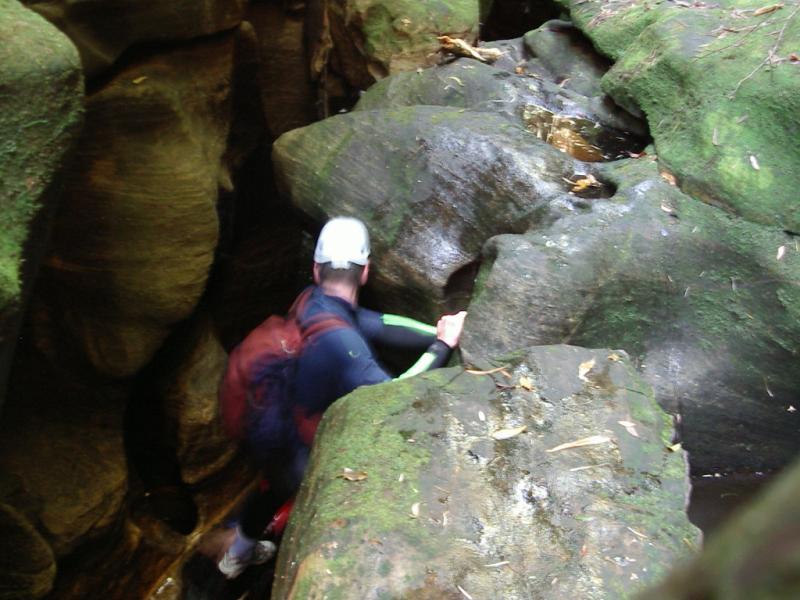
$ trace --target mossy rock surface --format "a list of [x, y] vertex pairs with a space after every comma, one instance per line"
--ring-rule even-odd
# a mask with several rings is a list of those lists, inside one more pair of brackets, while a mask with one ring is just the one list
[[[688, 522], [684, 509], [688, 485], [683, 454], [668, 451], [671, 423], [622, 353], [563, 346], [528, 349], [501, 360], [509, 374], [474, 375], [457, 368], [438, 371], [411, 380], [360, 389], [334, 404], [324, 417], [309, 468], [280, 551], [275, 596], [283, 598], [458, 598], [461, 589], [476, 598], [620, 598], [662, 575], [697, 540], [697, 530]], [[596, 444], [555, 451], [556, 446], [592, 436], [601, 436]]]
[[718, 598], [729, 600], [780, 600], [800, 597], [800, 584], [796, 576], [800, 567], [800, 509], [796, 500], [800, 492], [800, 462], [796, 462], [750, 503], [736, 513], [729, 522], [711, 537], [700, 555], [688, 566], [677, 569], [660, 585], [642, 592], [640, 600], [694, 600]]
[[768, 6], [764, 2], [727, 0], [720, 3], [685, 6], [655, 1], [610, 3], [563, 0], [573, 19], [599, 50], [617, 62], [603, 79], [603, 87], [621, 106], [646, 115], [661, 163], [674, 173], [682, 189], [695, 197], [723, 207], [750, 220], [775, 225], [794, 232], [800, 231], [800, 202], [796, 193], [800, 183], [800, 150], [795, 142], [800, 136], [800, 63], [790, 57], [800, 43], [800, 4], [795, 1], [780, 4], [777, 10], [755, 13]]
[[521, 235], [502, 235], [487, 243], [462, 346], [465, 356], [476, 362], [523, 344], [566, 342], [577, 345], [622, 347], [632, 356], [664, 407], [683, 416], [683, 439], [698, 473], [746, 468], [761, 470], [783, 466], [794, 456], [800, 421], [791, 407], [799, 405], [794, 376], [800, 331], [799, 307], [800, 252], [793, 238], [779, 228], [754, 224], [687, 197], [659, 176], [654, 162], [645, 157], [604, 166], [604, 175], [618, 185], [618, 193], [608, 200], [596, 199], [585, 213], [564, 218], [549, 227]]
[[316, 77], [328, 68], [337, 73], [354, 88], [365, 90], [375, 81], [390, 74], [436, 64], [440, 44], [436, 36], [445, 35], [474, 41], [479, 32], [479, 8], [477, 0], [437, 0], [433, 2], [420, 2], [413, 0], [312, 0], [309, 9], [312, 16], [307, 30], [310, 40], [310, 59], [312, 72]]
[[14, 0], [1, 0], [0, 5], [0, 94], [0, 407], [2, 407], [7, 371], [14, 351], [20, 320], [48, 238], [50, 218], [57, 206], [58, 194], [58, 174], [80, 131], [83, 111], [83, 83], [77, 51], [66, 37], [41, 17]]

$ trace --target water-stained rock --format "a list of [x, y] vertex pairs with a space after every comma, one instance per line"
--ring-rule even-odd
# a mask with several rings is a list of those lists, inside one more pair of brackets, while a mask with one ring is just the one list
[[227, 360], [227, 354], [220, 344], [209, 317], [198, 317], [177, 335], [172, 337], [163, 354], [168, 357], [158, 368], [162, 373], [160, 387], [166, 421], [164, 445], [173, 449], [180, 468], [182, 480], [188, 484], [195, 484], [218, 472], [228, 464], [237, 450], [237, 446], [222, 429], [218, 406], [218, 390]]
[[800, 206], [796, 191], [800, 185], [800, 150], [795, 142], [800, 130], [800, 82], [795, 50], [800, 42], [800, 20], [797, 5], [723, 1], [686, 7], [676, 3], [645, 4], [636, 2], [608, 3], [560, 0], [570, 10], [571, 18], [599, 50], [617, 62], [603, 79], [603, 88], [623, 107], [646, 114], [660, 159], [675, 174], [682, 189], [710, 203], [720, 205], [748, 219], [800, 232]]
[[269, 132], [273, 138], [291, 129], [304, 126], [317, 119], [316, 92], [312, 84], [305, 51], [303, 14], [284, 10], [278, 3], [253, 3], [247, 13], [247, 21], [252, 24], [258, 36], [261, 60], [260, 79], [260, 89], [265, 118]]
[[241, 21], [247, 6], [246, 0], [183, 0], [167, 2], [150, 2], [138, 0], [124, 0], [113, 2], [94, 0], [76, 2], [68, 0], [25, 0], [25, 4], [51, 21], [69, 36], [79, 49], [85, 72], [90, 77], [100, 74], [115, 62], [124, 51], [139, 44], [183, 41], [235, 28]]
[[571, 186], [564, 179], [593, 172], [596, 167], [576, 161], [499, 116], [450, 108], [424, 106], [374, 111], [360, 111], [335, 117], [283, 135], [276, 143], [273, 155], [278, 181], [286, 197], [318, 223], [333, 215], [354, 215], [364, 220], [371, 232], [373, 253], [372, 287], [386, 300], [385, 309], [432, 319], [448, 304], [447, 287], [455, 274], [476, 262], [485, 239], [502, 232], [521, 232], [555, 219], [558, 214], [572, 211], [576, 198], [567, 194]]
[[26, 518], [13, 508], [5, 504], [0, 504], [0, 575], [3, 581], [1, 594], [4, 599], [40, 598], [51, 590], [56, 571], [56, 564], [51, 548]]
[[616, 197], [591, 202], [592, 211], [562, 219], [551, 226], [519, 236], [501, 236], [489, 242], [484, 252], [484, 269], [479, 275], [462, 346], [466, 358], [475, 362], [507, 352], [521, 344], [568, 343], [593, 347], [622, 347], [634, 358], [664, 408], [683, 415], [682, 437], [697, 473], [742, 468], [761, 470], [785, 465], [795, 453], [800, 420], [794, 408], [799, 402], [794, 374], [800, 336], [800, 252], [793, 239], [780, 229], [753, 224], [685, 196], [659, 176], [654, 163], [646, 157], [603, 168], [606, 176], [620, 186]]
[[479, 8], [478, 3], [470, 0], [443, 0], [433, 3], [421, 3], [414, 0], [312, 0], [308, 3], [309, 17], [307, 30], [311, 72], [315, 78], [324, 77], [331, 71], [339, 75], [352, 87], [363, 90], [376, 81], [392, 73], [411, 70], [437, 63], [439, 44], [436, 36], [443, 35], [474, 41], [478, 34]]
[[537, 68], [538, 60], [522, 58], [519, 62], [519, 73], [468, 59], [459, 59], [447, 65], [417, 72], [396, 74], [378, 82], [363, 95], [355, 107], [355, 111], [395, 108], [403, 106], [426, 105], [458, 107], [503, 116], [513, 123], [523, 126], [543, 140], [581, 160], [592, 161], [610, 160], [628, 156], [627, 152], [641, 150], [647, 138], [646, 125], [611, 103], [607, 97], [600, 95], [588, 97], [562, 87], [541, 67]]
[[456, 598], [465, 594], [475, 598], [618, 598], [660, 577], [698, 538], [684, 511], [688, 483], [683, 455], [669, 451], [671, 421], [655, 402], [652, 392], [619, 351], [552, 346], [528, 349], [498, 360], [506, 369], [489, 375], [466, 373], [459, 368], [438, 371], [405, 382], [362, 388], [333, 405], [324, 417], [305, 480], [280, 551], [275, 595], [284, 599], [340, 595], [355, 598]]
[[798, 546], [800, 542], [800, 509], [796, 500], [800, 492], [800, 463], [796, 462], [784, 474], [748, 505], [736, 513], [728, 523], [711, 537], [700, 555], [687, 566], [677, 569], [662, 584], [644, 591], [639, 597], [643, 600], [709, 600], [713, 598], [723, 598], [733, 600], [745, 600], [753, 598], [795, 598], [800, 596], [800, 585], [796, 576], [798, 565]]
[[14, 350], [21, 318], [49, 235], [50, 218], [57, 206], [59, 181], [58, 173], [79, 133], [82, 119], [83, 82], [77, 52], [67, 38], [43, 19], [14, 0], [5, 0], [0, 11], [0, 103], [0, 254], [0, 409], [3, 403], [7, 374]]
[[205, 286], [218, 238], [217, 191], [232, 190], [231, 171], [259, 136], [260, 111], [255, 112], [249, 99], [258, 98], [255, 82], [256, 49], [251, 28], [243, 28], [240, 32], [194, 43], [127, 66], [108, 83], [88, 97], [86, 124], [77, 155], [77, 167], [69, 173], [40, 295], [41, 305], [34, 317], [38, 344], [55, 360], [83, 360], [102, 373], [115, 377], [129, 377], [146, 364], [174, 325], [191, 313]]

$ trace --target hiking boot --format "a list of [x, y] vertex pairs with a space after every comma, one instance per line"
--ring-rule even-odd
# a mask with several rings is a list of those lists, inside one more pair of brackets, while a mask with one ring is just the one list
[[230, 553], [230, 549], [226, 551], [222, 558], [218, 563], [218, 570], [228, 579], [236, 579], [248, 566], [266, 563], [275, 556], [277, 549], [276, 545], [268, 539], [257, 543], [249, 557], [237, 557]]

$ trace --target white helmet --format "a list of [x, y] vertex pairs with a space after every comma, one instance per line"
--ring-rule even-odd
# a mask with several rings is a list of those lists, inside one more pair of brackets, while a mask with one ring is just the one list
[[370, 252], [369, 236], [365, 224], [358, 219], [346, 217], [338, 217], [330, 220], [326, 223], [319, 235], [314, 255], [314, 262], [322, 264], [329, 262], [334, 269], [345, 269], [350, 267], [351, 263], [363, 266], [367, 264]]

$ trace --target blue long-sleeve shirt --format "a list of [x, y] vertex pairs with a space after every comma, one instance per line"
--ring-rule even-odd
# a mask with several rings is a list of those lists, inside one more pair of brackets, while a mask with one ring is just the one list
[[317, 286], [312, 292], [303, 312], [299, 317], [301, 327], [323, 314], [334, 316], [346, 322], [349, 326], [332, 329], [308, 340], [298, 361], [292, 392], [293, 403], [303, 416], [314, 421], [314, 429], [323, 412], [336, 400], [360, 386], [380, 383], [393, 379], [376, 360], [372, 345], [376, 344], [424, 352], [419, 361], [400, 378], [445, 365], [450, 353], [450, 347], [436, 339], [436, 328], [401, 316], [380, 313], [351, 305], [343, 299], [326, 295]]

